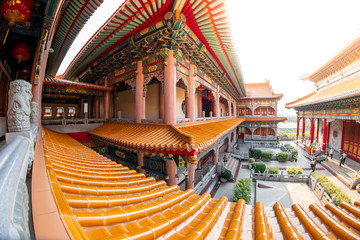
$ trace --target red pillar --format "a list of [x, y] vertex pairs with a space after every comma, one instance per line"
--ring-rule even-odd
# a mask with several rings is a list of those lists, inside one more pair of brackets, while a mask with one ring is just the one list
[[327, 130], [327, 142], [326, 140], [327, 144], [329, 144], [329, 140], [330, 132], [331, 125], [332, 124], [328, 123]]
[[105, 91], [104, 106], [104, 118], [107, 119], [110, 117], [110, 91]]
[[94, 113], [95, 117], [96, 118], [100, 118], [100, 98], [99, 96], [95, 96], [94, 99], [94, 107], [95, 109], [94, 108], [95, 115]]
[[188, 173], [189, 173], [188, 175], [186, 187], [188, 189], [194, 189], [194, 184], [195, 168], [196, 165], [195, 164], [191, 164], [188, 168]]
[[218, 84], [217, 89], [217, 90], [215, 94], [216, 95], [215, 98], [215, 115], [214, 115], [218, 120], [220, 117], [220, 87]]
[[176, 72], [175, 66], [176, 60], [173, 56], [173, 50], [169, 50], [169, 56], [165, 58], [165, 62], [167, 63], [164, 70], [164, 123], [167, 124], [172, 124], [176, 123], [176, 75], [175, 70]]
[[225, 151], [230, 152], [231, 146], [231, 137], [230, 133], [228, 137], [227, 150]]
[[144, 175], [146, 171], [140, 167], [143, 167], [144, 166], [143, 163], [144, 152], [139, 151], [137, 154], [137, 161], [138, 169], [138, 173], [144, 173]]
[[312, 144], [314, 140], [314, 118], [311, 118], [310, 134], [310, 144]]
[[327, 119], [324, 119], [323, 134], [322, 149], [323, 150], [327, 149], [326, 148], [327, 136]]
[[213, 158], [213, 164], [216, 165], [217, 165], [217, 164], [219, 160], [219, 147], [220, 143], [218, 142], [216, 143], [215, 154]]
[[143, 94], [144, 76], [143, 74], [142, 61], [138, 61], [137, 63], [137, 67], [136, 84], [135, 82], [136, 86], [135, 101], [136, 101], [135, 105], [136, 111], [136, 123], [141, 123], [141, 121], [144, 117], [145, 119], [145, 98]]
[[297, 132], [296, 139], [298, 139], [299, 135], [299, 131], [300, 119], [301, 118], [297, 117]]
[[342, 136], [341, 145], [341, 149], [343, 149], [344, 142], [345, 128], [345, 122], [346, 121], [342, 120]]
[[304, 141], [305, 137], [305, 117], [303, 117], [302, 131], [302, 138]]
[[320, 126], [319, 128], [320, 124], [320, 118], [318, 118], [317, 121], [317, 134], [316, 138], [318, 142], [319, 136], [319, 132]]
[[161, 82], [159, 85], [159, 117], [160, 119], [164, 119], [164, 92], [163, 85]]

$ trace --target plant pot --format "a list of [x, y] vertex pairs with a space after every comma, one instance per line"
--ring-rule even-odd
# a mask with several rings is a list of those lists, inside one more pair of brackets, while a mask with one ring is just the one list
[[228, 182], [227, 181], [227, 179], [221, 177], [220, 180], [222, 183]]

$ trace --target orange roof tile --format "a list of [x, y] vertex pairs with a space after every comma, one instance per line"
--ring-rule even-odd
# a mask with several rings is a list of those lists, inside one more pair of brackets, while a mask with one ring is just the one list
[[[45, 176], [44, 181], [49, 184], [48, 188], [50, 195], [46, 195], [44, 203], [49, 202], [56, 204], [56, 208], [50, 210], [53, 218], [63, 222], [56, 227], [66, 231], [69, 236], [59, 235], [59, 231], [49, 232], [48, 238], [62, 237], [73, 239], [235, 239], [262, 238], [271, 239], [275, 237], [287, 239], [303, 239], [301, 237], [317, 239], [360, 239], [359, 232], [360, 228], [358, 202], [354, 205], [342, 204], [341, 208], [329, 203], [325, 206], [327, 210], [316, 204], [310, 205], [309, 210], [305, 209], [298, 204], [292, 205], [292, 209], [285, 209], [278, 203], [274, 205], [273, 209], [264, 207], [261, 202], [257, 202], [255, 206], [245, 205], [245, 201], [241, 199], [237, 203], [231, 202], [225, 197], [218, 199], [211, 198], [209, 193], [201, 195], [194, 194], [194, 189], [180, 191], [177, 185], [169, 186], [163, 181], [156, 182], [153, 177], [145, 178], [145, 174], [139, 174], [102, 156], [73, 139], [69, 136], [44, 129], [44, 133], [38, 136], [43, 140], [44, 156], [34, 159], [34, 167], [40, 171], [34, 171], [33, 179]], [[42, 229], [50, 230], [53, 225], [48, 226], [42, 221], [33, 221], [36, 234]], [[36, 219], [49, 207], [45, 203], [42, 209], [39, 205], [33, 213]], [[32, 192], [40, 197], [45, 196], [40, 192]], [[112, 176], [107, 179], [103, 176]], [[44, 185], [33, 186], [38, 188]]]
[[262, 98], [260, 99], [269, 98], [276, 98], [281, 99], [283, 95], [284, 94], [274, 94], [271, 86], [269, 80], [268, 81], [267, 79], [265, 83], [251, 83], [245, 84], [245, 85], [247, 92], [247, 96], [241, 99], [247, 99]]
[[351, 97], [360, 96], [360, 77], [353, 78], [354, 79], [338, 83], [330, 87], [324, 88], [312, 93], [297, 100], [286, 104], [286, 108], [292, 108], [310, 105], [331, 101], [349, 98]]
[[120, 123], [108, 122], [96, 129], [89, 131], [89, 135], [127, 148], [146, 151], [151, 151], [171, 153], [173, 151], [180, 151], [185, 155], [194, 155], [198, 152], [202, 151], [214, 144], [219, 138], [238, 125], [245, 119], [241, 118], [231, 118], [229, 119], [214, 120], [191, 123], [181, 123], [172, 125], [166, 124], [144, 123], [128, 123], [122, 122]]
[[284, 121], [288, 119], [285, 117], [245, 117], [245, 121]]

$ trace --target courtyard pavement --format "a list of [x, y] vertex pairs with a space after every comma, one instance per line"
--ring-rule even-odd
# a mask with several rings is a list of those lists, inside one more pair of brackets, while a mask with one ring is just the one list
[[[360, 163], [350, 158], [346, 158], [345, 166], [339, 167], [339, 161], [340, 155], [338, 152], [334, 152], [334, 158], [328, 160], [316, 165], [316, 171], [327, 176], [330, 180], [346, 194], [350, 197], [352, 202], [356, 201], [360, 201], [360, 194], [355, 191], [357, 190], [350, 189], [350, 185], [353, 180], [353, 178], [360, 169]], [[310, 167], [310, 161], [307, 152], [293, 142], [280, 142], [284, 144], [290, 143], [297, 149], [299, 153], [297, 162], [289, 162], [291, 161], [284, 162], [272, 161], [264, 162], [266, 166], [277, 167], [284, 171], [289, 166], [301, 166], [304, 170], [304, 174], [308, 174], [311, 172]], [[222, 196], [226, 196], [231, 201], [236, 182], [235, 180], [234, 182], [221, 183], [213, 197], [215, 198], [219, 198]], [[248, 161], [242, 161], [236, 180], [242, 178], [250, 178], [250, 172], [247, 168]], [[250, 204], [254, 204], [254, 197], [253, 195]], [[258, 197], [258, 200], [263, 201], [263, 200]], [[253, 183], [253, 185], [253, 191], [255, 188]]]

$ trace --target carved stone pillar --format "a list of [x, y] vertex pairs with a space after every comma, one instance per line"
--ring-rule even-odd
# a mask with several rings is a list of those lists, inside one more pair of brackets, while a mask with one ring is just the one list
[[16, 81], [10, 82], [9, 97], [8, 109], [7, 114], [8, 132], [17, 132], [26, 131], [30, 130], [30, 117], [31, 109], [30, 104], [32, 97], [32, 85], [28, 82], [24, 80], [14, 80]]
[[38, 124], [38, 107], [37, 102], [31, 102], [31, 106], [30, 121], [31, 123]]

